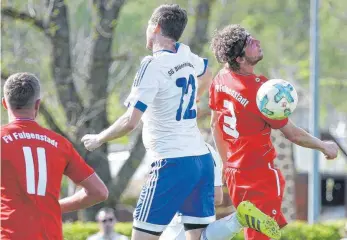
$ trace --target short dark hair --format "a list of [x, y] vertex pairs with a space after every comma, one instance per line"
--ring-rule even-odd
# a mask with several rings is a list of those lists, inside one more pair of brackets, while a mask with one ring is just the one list
[[186, 10], [185, 10], [178, 5], [176, 4], [164, 4], [155, 9], [150, 19], [150, 22], [154, 24], [159, 24], [161, 28], [161, 32], [163, 35], [176, 41], [178, 41], [183, 33], [188, 21]]
[[34, 107], [36, 100], [40, 98], [40, 82], [38, 78], [34, 75], [26, 72], [18, 73], [9, 76], [4, 85], [4, 96], [11, 109], [29, 109]]
[[216, 31], [212, 39], [211, 46], [213, 52], [218, 62], [223, 63], [227, 63], [231, 69], [235, 71], [239, 70], [240, 66], [236, 59], [237, 57], [241, 57], [245, 54], [244, 50], [249, 34], [244, 28], [239, 25], [234, 24], [226, 27], [219, 31]]

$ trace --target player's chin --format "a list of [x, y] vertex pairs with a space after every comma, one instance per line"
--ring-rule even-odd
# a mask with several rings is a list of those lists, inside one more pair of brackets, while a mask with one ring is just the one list
[[263, 54], [262, 50], [260, 50], [258, 58], [258, 62], [259, 61], [263, 59]]

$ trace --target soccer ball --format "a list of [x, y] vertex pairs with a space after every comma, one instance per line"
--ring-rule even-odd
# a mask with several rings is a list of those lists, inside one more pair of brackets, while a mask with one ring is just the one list
[[297, 93], [295, 89], [292, 84], [284, 80], [280, 79], [271, 79], [264, 83], [259, 89], [256, 97], [256, 101], [258, 108], [262, 114], [268, 118], [276, 120], [281, 120], [286, 118], [292, 114], [295, 109], [297, 105], [298, 99]]

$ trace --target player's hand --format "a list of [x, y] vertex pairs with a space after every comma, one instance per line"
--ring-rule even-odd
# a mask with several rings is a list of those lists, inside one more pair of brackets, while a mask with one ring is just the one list
[[99, 135], [97, 134], [86, 134], [86, 135], [82, 137], [81, 141], [82, 141], [84, 145], [87, 150], [92, 151], [101, 146], [102, 144], [102, 143], [99, 138]]
[[323, 149], [322, 151], [326, 158], [326, 159], [330, 160], [331, 159], [335, 159], [337, 156], [339, 147], [338, 146], [335, 142], [329, 141], [325, 142], [324, 143]]

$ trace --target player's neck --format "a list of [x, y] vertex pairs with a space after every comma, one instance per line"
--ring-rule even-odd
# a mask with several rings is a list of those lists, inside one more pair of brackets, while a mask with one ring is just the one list
[[175, 43], [175, 41], [165, 38], [163, 38], [159, 40], [161, 41], [157, 41], [153, 43], [152, 52], [154, 53], [163, 50], [168, 50], [174, 52], [176, 52]]
[[241, 66], [239, 70], [235, 71], [237, 73], [241, 75], [253, 75], [254, 73], [254, 66], [248, 65], [244, 65], [246, 66]]
[[31, 110], [22, 110], [14, 112], [9, 110], [8, 113], [9, 122], [11, 122], [17, 120], [35, 120], [36, 116], [36, 113]]

